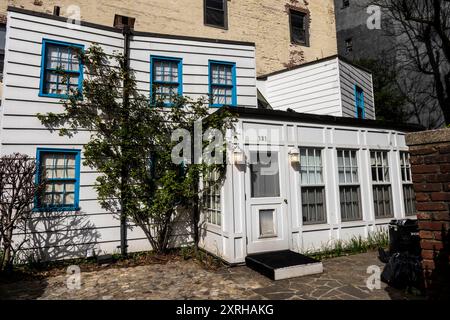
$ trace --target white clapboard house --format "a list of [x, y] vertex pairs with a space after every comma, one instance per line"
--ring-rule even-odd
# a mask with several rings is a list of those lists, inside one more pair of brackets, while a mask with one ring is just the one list
[[[236, 125], [236, 139], [230, 145], [225, 184], [204, 195], [203, 226], [201, 246], [231, 264], [243, 263], [248, 254], [286, 250], [301, 252], [319, 249], [337, 239], [346, 239], [360, 235], [365, 236], [388, 224], [392, 218], [401, 218], [415, 214], [408, 151], [405, 141], [405, 132], [415, 128], [400, 125], [396, 127], [375, 121], [371, 74], [335, 56], [256, 79], [255, 44], [249, 43], [138, 32], [134, 32], [130, 42], [130, 63], [142, 91], [150, 93], [151, 83], [158, 82], [163, 89], [165, 84], [154, 70], [163, 65], [171, 71], [170, 88], [181, 94], [193, 97], [207, 96], [220, 87], [224, 96], [213, 99], [212, 111], [225, 104], [234, 107], [240, 117]], [[3, 97], [1, 103], [0, 154], [4, 155], [19, 152], [38, 158], [41, 169], [51, 173], [55, 165], [65, 166], [64, 175], [54, 181], [48, 199], [53, 199], [51, 192], [59, 196], [64, 213], [48, 215], [36, 211], [28, 248], [42, 259], [56, 259], [117, 252], [120, 244], [120, 221], [100, 207], [93, 187], [98, 173], [83, 165], [83, 146], [89, 139], [89, 132], [81, 132], [72, 138], [62, 137], [45, 129], [35, 114], [62, 110], [60, 100], [68, 90], [53, 72], [57, 65], [63, 65], [71, 76], [71, 86], [82, 86], [84, 68], [71, 54], [74, 47], [87, 48], [96, 42], [108, 53], [124, 51], [124, 37], [120, 29], [81, 22], [78, 26], [68, 24], [64, 18], [10, 7], [8, 11], [7, 22]], [[131, 225], [126, 238], [129, 252], [152, 250], [140, 229]], [[261, 154], [270, 155], [271, 165], [264, 165]], [[189, 237], [181, 232], [176, 235], [181, 243]], [[219, 70], [230, 76], [221, 78], [214, 76]]]

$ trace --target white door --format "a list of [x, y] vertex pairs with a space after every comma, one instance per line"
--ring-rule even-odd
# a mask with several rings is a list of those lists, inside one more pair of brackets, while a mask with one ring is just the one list
[[246, 154], [249, 164], [246, 171], [246, 214], [247, 236], [247, 252], [248, 254], [289, 249], [286, 189], [284, 175], [286, 157], [279, 147], [268, 147], [262, 150], [250, 147], [247, 147]]

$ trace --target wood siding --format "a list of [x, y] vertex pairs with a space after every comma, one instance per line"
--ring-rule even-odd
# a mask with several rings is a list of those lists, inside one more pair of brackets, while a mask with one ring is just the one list
[[355, 92], [355, 85], [359, 86], [364, 92], [365, 118], [368, 119], [375, 119], [375, 111], [373, 91], [372, 75], [368, 72], [341, 60], [339, 60], [340, 82], [342, 97], [342, 115], [346, 117], [356, 117]]
[[364, 90], [365, 116], [366, 119], [375, 119], [375, 112], [373, 91], [372, 74], [337, 58], [307, 64], [296, 68], [292, 70], [287, 70], [270, 75], [258, 81], [258, 88], [260, 91], [275, 110], [284, 110], [291, 109], [297, 112], [304, 113], [349, 117], [356, 118], [355, 86], [358, 86]]
[[338, 64], [337, 59], [332, 59], [327, 61], [311, 64], [307, 66], [287, 71], [268, 77], [264, 84], [264, 88], [260, 91], [266, 93], [266, 98], [271, 105], [276, 110], [284, 110], [291, 109], [297, 112], [304, 113], [311, 113], [325, 115], [341, 116], [340, 90], [339, 83]]
[[[59, 136], [57, 132], [52, 133], [45, 128], [36, 117], [37, 113], [57, 112], [64, 111], [58, 98], [39, 97], [42, 45], [43, 39], [48, 39], [84, 45], [86, 49], [94, 43], [99, 44], [106, 53], [123, 52], [124, 41], [122, 33], [113, 30], [84, 26], [73, 27], [62, 21], [13, 12], [8, 12], [4, 85], [1, 109], [0, 155], [18, 152], [35, 157], [37, 148], [42, 147], [66, 149], [83, 149], [83, 145], [90, 139], [90, 132], [82, 131], [71, 138]], [[236, 62], [237, 76], [237, 97], [238, 105], [255, 108], [257, 103], [256, 93], [255, 48], [250, 45], [225, 44], [214, 41], [210, 42], [140, 35], [134, 37], [130, 45], [131, 67], [135, 70], [139, 89], [145, 94], [150, 94], [150, 55], [183, 58], [183, 82], [184, 93], [194, 98], [208, 95], [208, 61], [213, 59]], [[34, 230], [28, 247], [36, 253], [35, 259], [53, 259], [85, 256], [95, 248], [97, 254], [117, 252], [120, 241], [120, 224], [117, 218], [102, 209], [98, 202], [94, 186], [98, 172], [81, 164], [80, 191], [80, 212], [68, 212], [46, 216], [37, 212], [29, 227]], [[128, 236], [129, 251], [150, 250], [149, 244], [140, 228], [130, 225]], [[186, 225], [181, 227], [176, 232], [176, 242], [182, 241], [189, 237], [189, 231]]]

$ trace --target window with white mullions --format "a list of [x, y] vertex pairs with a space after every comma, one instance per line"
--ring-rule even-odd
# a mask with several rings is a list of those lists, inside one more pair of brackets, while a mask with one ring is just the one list
[[214, 225], [221, 226], [222, 222], [221, 221], [221, 185], [219, 180], [219, 175], [217, 171], [214, 171], [208, 175], [204, 177], [203, 182], [203, 211], [206, 216], [207, 222]]
[[354, 221], [362, 219], [360, 190], [358, 170], [357, 151], [353, 150], [338, 150], [338, 162], [340, 201], [341, 215], [342, 221]]
[[302, 208], [303, 224], [318, 224], [327, 222], [325, 202], [325, 186], [323, 180], [322, 150], [314, 148], [300, 148], [300, 163], [301, 185], [301, 194]]
[[151, 80], [152, 98], [153, 102], [162, 102], [167, 105], [171, 105], [176, 97], [182, 95], [182, 88], [181, 59], [175, 58], [166, 58], [152, 57], [151, 60], [152, 75]]
[[415, 192], [413, 187], [411, 169], [410, 158], [410, 154], [407, 152], [400, 152], [400, 166], [402, 179], [405, 213], [407, 216], [416, 215], [415, 198]]
[[375, 216], [377, 219], [382, 218], [389, 218], [394, 216], [393, 211], [392, 194], [389, 171], [389, 167], [388, 152], [382, 151], [371, 151], [371, 167], [374, 203]]
[[52, 97], [64, 97], [70, 94], [81, 94], [82, 78], [82, 66], [79, 54], [83, 47], [79, 45], [62, 43], [48, 40], [43, 40], [43, 56], [40, 95]]
[[236, 106], [236, 96], [235, 63], [217, 62], [210, 61], [210, 91], [211, 107], [220, 107], [225, 105]]

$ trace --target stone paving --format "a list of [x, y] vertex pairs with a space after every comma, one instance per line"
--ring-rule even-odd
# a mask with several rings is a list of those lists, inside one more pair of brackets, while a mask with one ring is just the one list
[[399, 291], [389, 288], [382, 282], [381, 289], [370, 291], [366, 286], [366, 279], [371, 275], [367, 274], [368, 266], [375, 265], [380, 266], [382, 271], [383, 264], [379, 261], [375, 252], [332, 259], [323, 261], [325, 270], [323, 274], [274, 282], [244, 266], [236, 267], [223, 267], [217, 270], [206, 270], [194, 261], [178, 259], [171, 261], [166, 264], [156, 264], [118, 269], [113, 267], [93, 272], [86, 272], [81, 274], [81, 288], [77, 290], [69, 290], [66, 285], [67, 275], [60, 275], [42, 279], [26, 280], [10, 283], [0, 283], [0, 299], [122, 299], [126, 300], [159, 299], [229, 299], [314, 300], [318, 299], [347, 300], [369, 300], [402, 299], [411, 298]]

